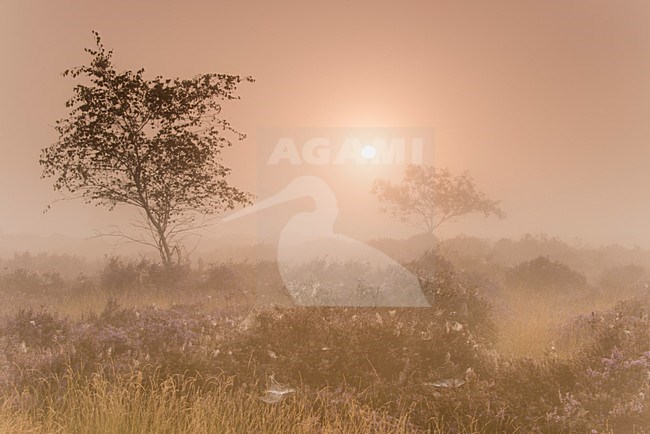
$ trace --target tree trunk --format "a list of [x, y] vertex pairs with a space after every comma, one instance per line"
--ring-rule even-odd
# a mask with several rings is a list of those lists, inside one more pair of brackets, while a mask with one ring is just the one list
[[147, 218], [156, 231], [158, 239], [157, 242], [159, 252], [164, 267], [168, 270], [173, 264], [172, 252], [170, 248], [164, 228], [162, 226], [151, 211], [149, 207], [144, 201], [143, 195], [141, 195], [144, 204], [143, 208], [145, 211]]
[[159, 247], [159, 251], [163, 265], [167, 269], [171, 267], [173, 262], [172, 253], [167, 239], [164, 233], [157, 223], [152, 222], [156, 228], [158, 232], [159, 241], [158, 243]]

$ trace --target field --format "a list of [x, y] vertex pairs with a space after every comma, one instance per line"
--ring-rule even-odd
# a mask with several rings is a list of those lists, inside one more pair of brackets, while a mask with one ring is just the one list
[[650, 348], [648, 252], [638, 249], [576, 247], [542, 236], [496, 242], [461, 237], [442, 242], [435, 249], [415, 254], [403, 264], [418, 276], [432, 308], [294, 307], [290, 303], [274, 262], [197, 263], [166, 271], [150, 261], [110, 257], [96, 270], [79, 257], [20, 254], [1, 260], [0, 294], [2, 298], [0, 340], [0, 432], [66, 433], [273, 432], [279, 433], [408, 432], [587, 432], [591, 433], [650, 432]]

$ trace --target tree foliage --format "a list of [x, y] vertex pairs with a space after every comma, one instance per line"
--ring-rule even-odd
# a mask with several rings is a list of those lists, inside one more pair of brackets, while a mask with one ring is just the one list
[[499, 206], [499, 201], [493, 200], [477, 189], [471, 176], [466, 172], [456, 176], [449, 170], [445, 168], [440, 169], [430, 166], [411, 164], [405, 169], [402, 184], [395, 184], [383, 179], [375, 181], [371, 190], [382, 204], [380, 211], [388, 214], [410, 225], [426, 231], [431, 232], [442, 224], [450, 220], [463, 215], [478, 212], [482, 213], [486, 216], [494, 215], [502, 218], [506, 216]]
[[230, 185], [226, 179], [231, 170], [221, 163], [220, 151], [245, 137], [233, 129], [227, 121], [220, 117], [221, 107], [219, 101], [239, 99], [235, 92], [242, 81], [254, 81], [249, 77], [209, 73], [186, 79], [156, 77], [152, 79], [145, 78], [144, 69], [117, 71], [112, 62], [112, 50], [105, 49], [98, 34], [94, 32], [97, 48], [84, 50], [93, 58], [89, 64], [64, 71], [63, 75], [80, 79], [66, 105], [70, 110], [69, 116], [56, 122], [59, 141], [42, 150], [40, 163], [43, 167], [43, 177], [53, 177], [55, 190], [70, 193], [91, 203], [112, 209], [119, 204], [134, 206], [139, 210], [141, 219], [136, 223], [137, 235], [129, 236], [120, 231], [120, 235], [157, 248], [164, 264], [169, 265], [180, 258], [180, 241], [189, 230], [196, 228], [199, 215], [224, 211], [249, 202], [250, 195]]

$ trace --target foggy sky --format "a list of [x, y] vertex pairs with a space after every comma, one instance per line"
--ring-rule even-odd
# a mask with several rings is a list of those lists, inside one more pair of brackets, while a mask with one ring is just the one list
[[[91, 30], [98, 30], [106, 47], [115, 50], [114, 61], [119, 70], [145, 68], [148, 74], [185, 77], [210, 72], [253, 75], [257, 82], [241, 86], [241, 101], [224, 106], [224, 116], [249, 137], [225, 155], [236, 185], [255, 192], [258, 179], [250, 162], [259, 127], [423, 127], [435, 130], [435, 164], [457, 171], [469, 170], [486, 194], [501, 200], [508, 219], [468, 218], [444, 228], [442, 235], [462, 233], [497, 238], [539, 232], [596, 242], [650, 245], [650, 198], [647, 192], [650, 179], [650, 4], [645, 1], [542, 1], [329, 2], [318, 5], [307, 2], [127, 2], [92, 2], [80, 1], [5, 1], [0, 4], [0, 231], [7, 233], [62, 234], [82, 237], [110, 224], [125, 221], [125, 215], [72, 202], [58, 202], [44, 215], [44, 206], [61, 196], [51, 190], [51, 181], [40, 179], [39, 150], [57, 140], [54, 122], [67, 114], [64, 103], [71, 95], [74, 80], [61, 77], [61, 71], [89, 60], [83, 48], [93, 45]], [[369, 205], [357, 213], [341, 211], [341, 231], [357, 229], [360, 217], [365, 222], [358, 235], [364, 237], [407, 233], [399, 224], [390, 224]]]

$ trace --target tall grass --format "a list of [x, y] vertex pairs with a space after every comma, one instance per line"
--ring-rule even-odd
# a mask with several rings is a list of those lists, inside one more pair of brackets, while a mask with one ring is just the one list
[[237, 433], [249, 432], [288, 433], [329, 433], [358, 432], [389, 433], [412, 432], [407, 411], [396, 417], [391, 417], [386, 411], [374, 409], [361, 404], [351, 395], [341, 400], [341, 395], [331, 393], [326, 389], [308, 396], [301, 391], [277, 404], [268, 404], [259, 399], [254, 387], [236, 389], [229, 378], [214, 378], [203, 380], [179, 376], [153, 381], [144, 380], [140, 373], [136, 372], [129, 376], [110, 379], [100, 374], [92, 376], [89, 380], [82, 380], [71, 373], [51, 384], [52, 389], [57, 389], [57, 382], [66, 382], [61, 395], [53, 391], [43, 394], [44, 403], [35, 407], [23, 402], [20, 396], [5, 396], [0, 407], [0, 432], [63, 433]]
[[503, 312], [497, 318], [499, 336], [497, 350], [505, 354], [528, 356], [541, 356], [550, 352], [560, 356], [569, 354], [582, 343], [582, 335], [577, 331], [575, 336], [564, 336], [564, 346], [557, 342], [559, 328], [567, 326], [567, 322], [577, 316], [610, 309], [619, 301], [632, 298], [639, 293], [633, 290], [583, 292], [569, 287], [566, 291], [553, 293], [529, 288], [510, 287], [504, 289], [499, 300]]

